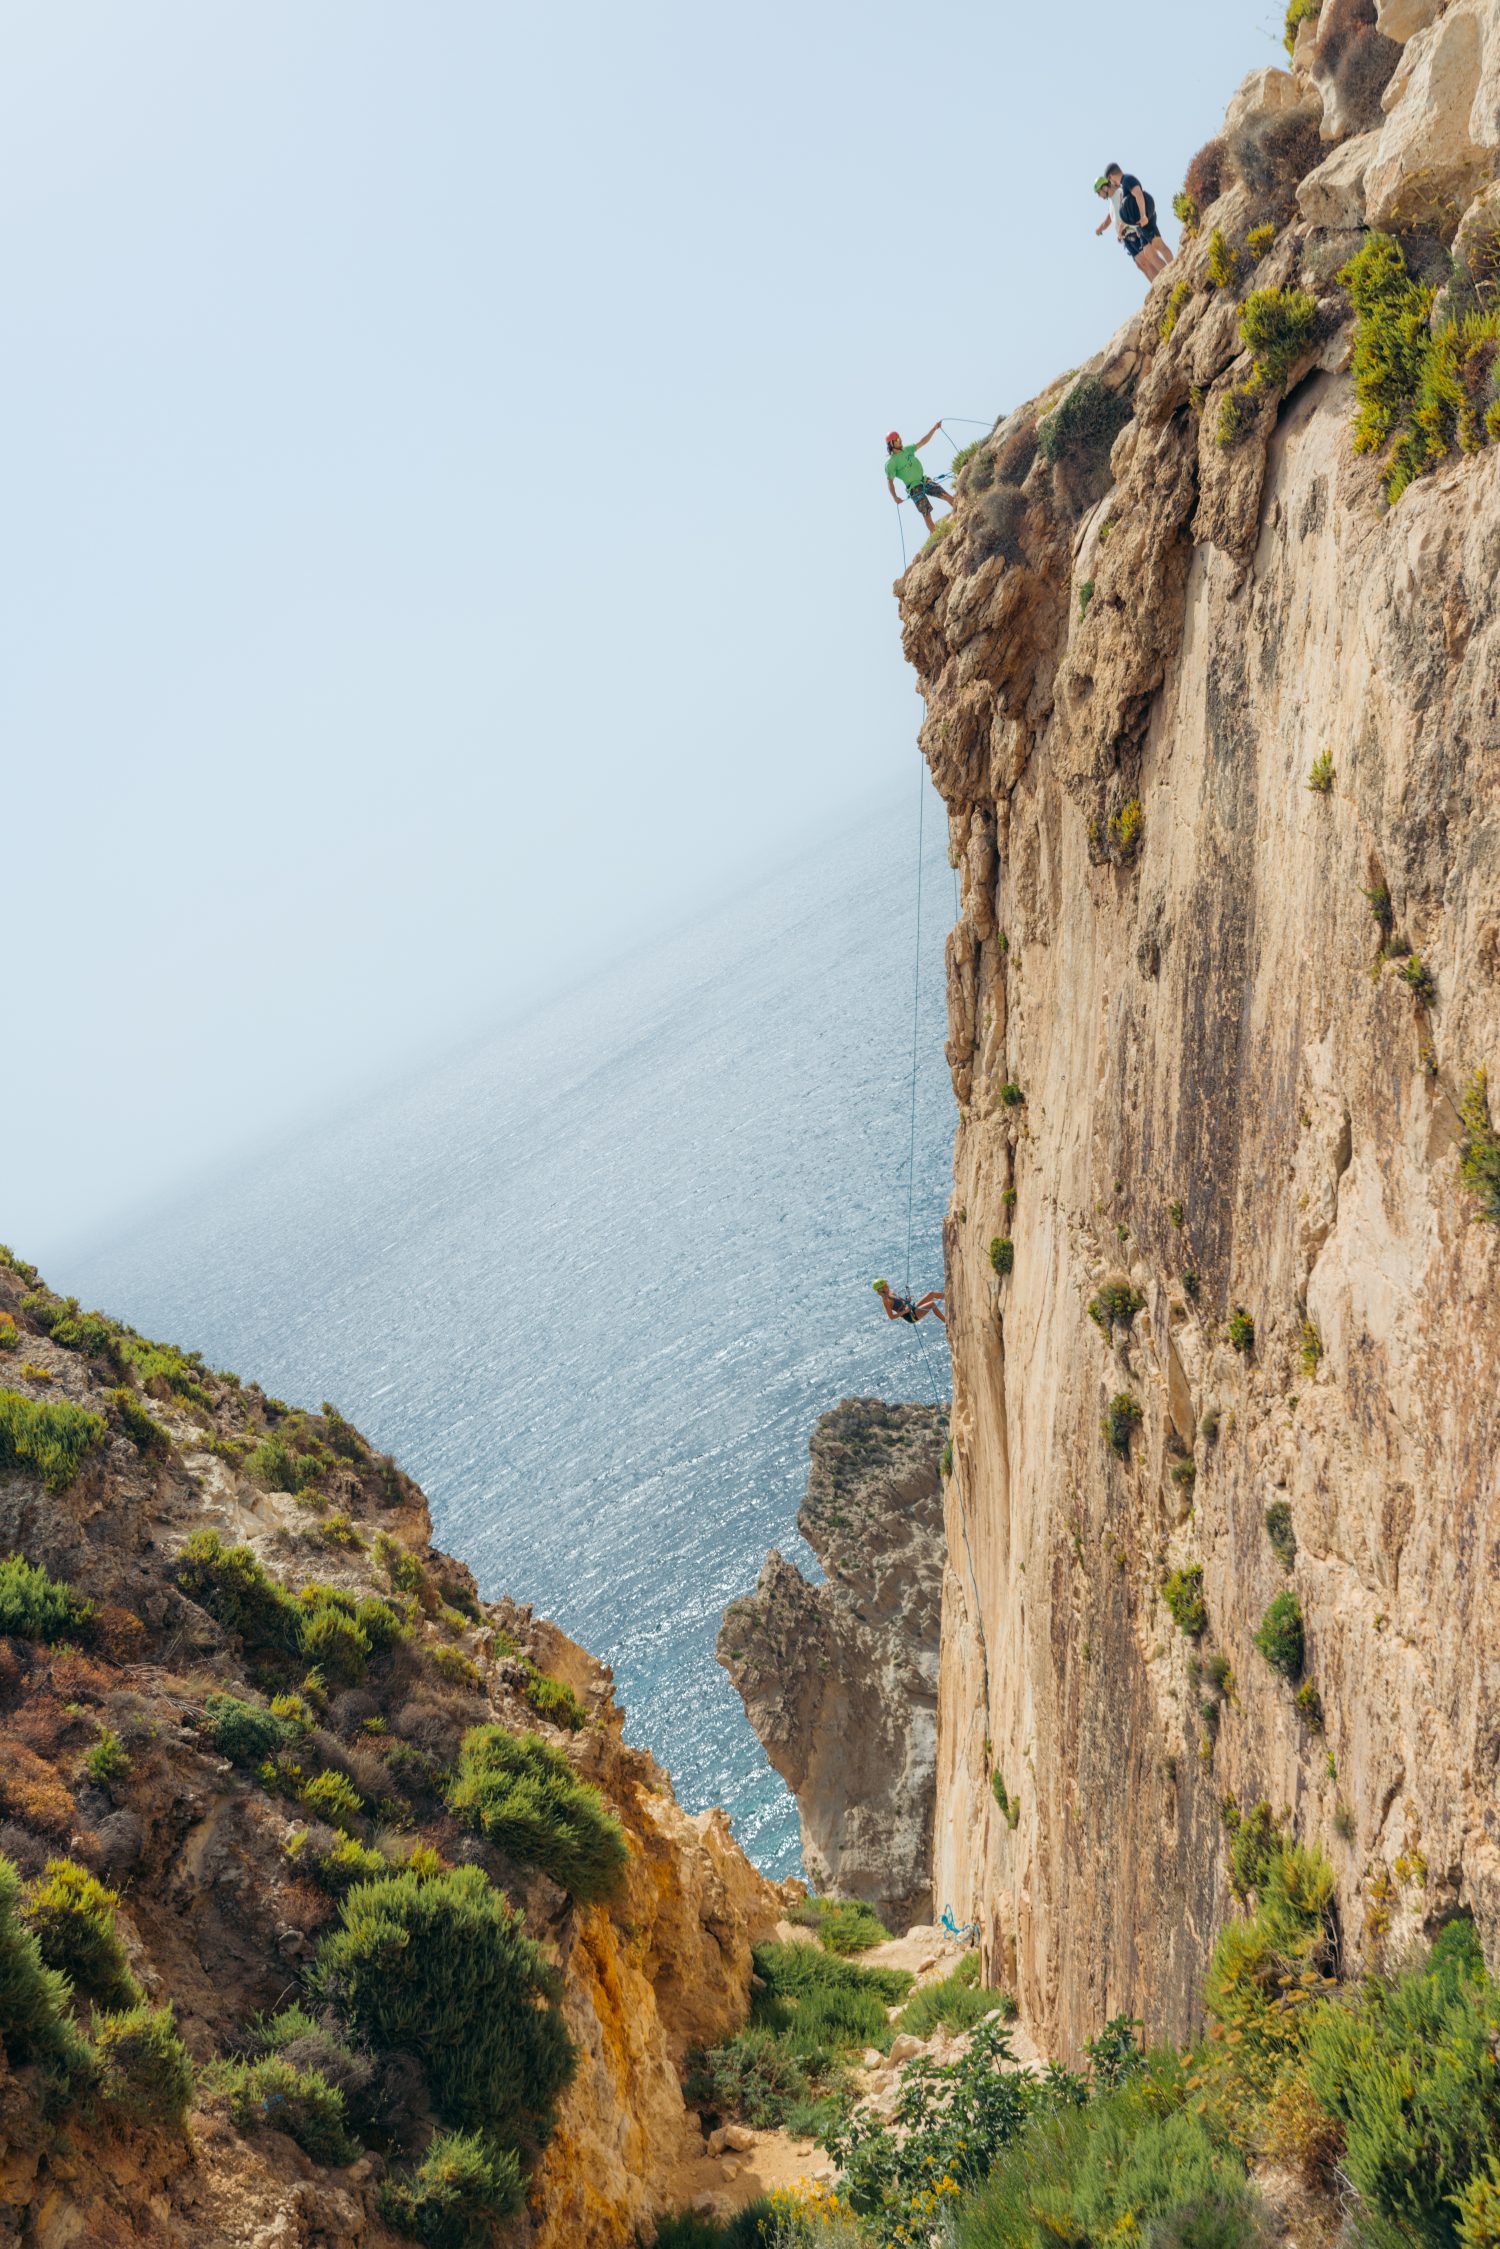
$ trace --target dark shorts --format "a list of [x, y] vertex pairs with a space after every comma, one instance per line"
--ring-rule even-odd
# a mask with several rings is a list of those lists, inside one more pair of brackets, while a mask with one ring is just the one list
[[917, 1324], [916, 1312], [909, 1299], [896, 1299], [894, 1304], [895, 1316], [911, 1324]]
[[1161, 239], [1158, 221], [1152, 220], [1146, 226], [1126, 229], [1123, 239], [1123, 245], [1127, 253], [1133, 260], [1150, 244]]
[[925, 500], [947, 497], [940, 485], [930, 479], [925, 479], [919, 484], [909, 488], [908, 497], [914, 502], [920, 504]]

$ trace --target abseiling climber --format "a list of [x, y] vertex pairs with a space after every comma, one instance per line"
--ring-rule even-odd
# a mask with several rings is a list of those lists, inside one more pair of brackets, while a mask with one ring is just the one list
[[894, 1294], [885, 1279], [877, 1279], [871, 1284], [881, 1300], [888, 1319], [901, 1320], [914, 1325], [930, 1314], [937, 1317], [946, 1327], [946, 1316], [941, 1308], [944, 1298], [944, 1291], [933, 1290], [916, 1300]]
[[905, 496], [918, 506], [929, 535], [934, 528], [931, 500], [940, 499], [953, 508], [954, 499], [934, 480], [928, 477], [918, 457], [919, 448], [931, 441], [942, 427], [941, 419], [922, 438], [904, 447], [897, 431], [887, 434], [886, 479], [894, 501], [899, 505], [903, 496], [895, 490], [897, 478], [906, 487]]
[[1105, 232], [1112, 218], [1118, 238], [1149, 284], [1173, 261], [1173, 254], [1161, 235], [1157, 221], [1155, 200], [1134, 175], [1125, 174], [1118, 164], [1110, 164], [1095, 184], [1095, 192], [1110, 203], [1111, 213], [1096, 230], [1096, 236]]

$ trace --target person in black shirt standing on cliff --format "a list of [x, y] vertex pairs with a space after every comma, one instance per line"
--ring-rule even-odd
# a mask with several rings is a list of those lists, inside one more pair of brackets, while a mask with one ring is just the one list
[[[1160, 234], [1154, 200], [1134, 175], [1125, 174], [1117, 164], [1111, 164], [1095, 184], [1097, 193], [1109, 202], [1117, 235], [1149, 284], [1173, 261], [1173, 255]], [[1103, 233], [1111, 221], [1106, 217], [1095, 233]]]

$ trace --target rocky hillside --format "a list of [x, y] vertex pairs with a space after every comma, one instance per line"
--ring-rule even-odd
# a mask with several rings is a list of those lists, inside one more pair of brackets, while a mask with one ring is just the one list
[[933, 1920], [931, 1859], [942, 1550], [941, 1452], [946, 1438], [946, 1419], [937, 1408], [853, 1398], [819, 1419], [811, 1440], [811, 1470], [797, 1525], [826, 1574], [815, 1586], [775, 1550], [768, 1556], [755, 1591], [727, 1609], [716, 1649], [774, 1766], [798, 1799], [805, 1869], [816, 1888], [872, 1904], [889, 1927], [901, 1930]]
[[1346, 1957], [1371, 1962], [1461, 1905], [1500, 1941], [1500, 1626], [1492, 1591], [1500, 1548], [1500, 1156], [1484, 1073], [1500, 1064], [1500, 292], [1500, 0], [1303, 0], [1298, 1], [1292, 69], [1257, 72], [1189, 173], [1182, 254], [1103, 354], [1000, 422], [961, 469], [958, 510], [898, 584], [906, 647], [927, 703], [921, 743], [948, 808], [964, 904], [949, 947], [950, 1063], [961, 1112], [947, 1247], [955, 1395], [938, 1733], [935, 1892], [983, 1923], [987, 1974], [1014, 1987], [1044, 2047], [1067, 2052], [1117, 2012], [1185, 2034], [1227, 1895], [1226, 1849], [1236, 1810], [1265, 1801], [1332, 1857]]
[[748, 2008], [752, 1941], [770, 1932], [783, 1901], [738, 1852], [721, 1814], [687, 1818], [651, 1756], [625, 1746], [608, 1672], [528, 1610], [480, 1601], [467, 1569], [433, 1549], [421, 1491], [333, 1410], [309, 1415], [58, 1298], [5, 1252], [0, 1282], [0, 1823], [0, 2240], [331, 2249], [468, 2238], [469, 2217], [516, 2211], [506, 2237], [539, 2249], [619, 2248], [669, 2197], [680, 2165], [704, 2147], [678, 2083], [684, 2053], [739, 2030]]

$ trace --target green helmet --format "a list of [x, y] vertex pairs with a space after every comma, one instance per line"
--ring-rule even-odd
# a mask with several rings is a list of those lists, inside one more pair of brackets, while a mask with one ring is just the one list
[[1106, 175], [1098, 177], [1094, 184], [1094, 193], [1103, 194], [1108, 190], [1108, 179]]
[[872, 1284], [873, 1289], [878, 1293], [884, 1292], [889, 1284], [883, 1279], [876, 1279]]

